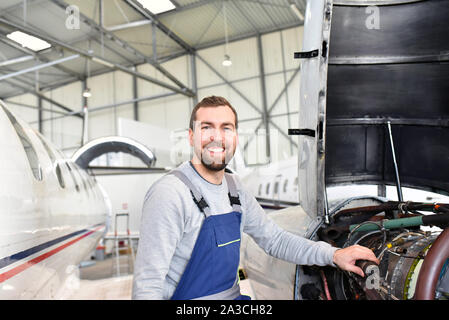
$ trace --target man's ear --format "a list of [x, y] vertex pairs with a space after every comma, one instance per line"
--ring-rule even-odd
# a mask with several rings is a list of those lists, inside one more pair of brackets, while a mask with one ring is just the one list
[[190, 146], [194, 147], [192, 146], [194, 145], [193, 138], [194, 134], [192, 129], [190, 127], [189, 129], [189, 140]]

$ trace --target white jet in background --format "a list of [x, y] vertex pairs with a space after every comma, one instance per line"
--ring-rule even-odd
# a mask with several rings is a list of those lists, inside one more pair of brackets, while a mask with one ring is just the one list
[[242, 183], [255, 197], [261, 206], [265, 209], [281, 209], [299, 204], [298, 191], [297, 156], [293, 156], [281, 161], [269, 163], [270, 164], [254, 167], [247, 167], [244, 162], [241, 151], [238, 148], [230, 164], [231, 169], [235, 171], [239, 176]]

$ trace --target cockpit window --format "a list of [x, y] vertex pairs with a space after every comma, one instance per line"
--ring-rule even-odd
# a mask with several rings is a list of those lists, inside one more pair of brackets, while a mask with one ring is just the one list
[[87, 195], [89, 195], [89, 191], [86, 182], [86, 178], [82, 173], [81, 169], [79, 167], [76, 163], [72, 163], [73, 166], [77, 172], [80, 178]]
[[285, 194], [287, 191], [288, 180], [287, 178], [284, 182], [283, 191]]
[[47, 143], [43, 137], [39, 132], [36, 132], [50, 158], [54, 167], [57, 178], [59, 183], [62, 188], [65, 188], [65, 182], [62, 173], [60, 165], [56, 156], [54, 152]]
[[74, 182], [76, 190], [77, 191], [79, 192], [80, 190], [80, 188], [74, 174], [72, 169], [68, 162], [65, 162], [66, 165]]
[[36, 180], [41, 181], [43, 178], [42, 171], [37, 154], [28, 136], [25, 132], [23, 128], [17, 121], [13, 114], [9, 112], [9, 110], [2, 105], [2, 107], [8, 117], [16, 132], [21, 142], [26, 154], [29, 163], [33, 174]]
[[65, 182], [62, 173], [61, 168], [59, 163], [56, 163], [55, 170], [56, 175], [59, 183], [62, 188], [65, 188]]

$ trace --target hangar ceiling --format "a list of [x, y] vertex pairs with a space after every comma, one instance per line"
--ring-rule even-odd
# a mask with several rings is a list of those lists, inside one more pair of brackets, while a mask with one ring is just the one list
[[[179, 0], [173, 1], [177, 9], [156, 15], [144, 8], [135, 0], [6, 0], [0, 2], [0, 77], [2, 84], [0, 88], [0, 98], [7, 98], [28, 92], [38, 95], [43, 91], [52, 89], [115, 69], [120, 70], [187, 96], [193, 96], [192, 90], [167, 71], [160, 64], [165, 61], [187, 54], [192, 54], [197, 50], [225, 43], [225, 16], [229, 41], [243, 39], [266, 33], [302, 25], [303, 22], [292, 9], [292, 4], [304, 15], [307, 0]], [[35, 51], [21, 46], [6, 36], [16, 29], [37, 37], [51, 44], [50, 48], [39, 51]], [[132, 67], [148, 62], [167, 77], [168, 82], [161, 83], [157, 80], [135, 71]], [[74, 12], [67, 7], [79, 9], [79, 26], [71, 23]]]

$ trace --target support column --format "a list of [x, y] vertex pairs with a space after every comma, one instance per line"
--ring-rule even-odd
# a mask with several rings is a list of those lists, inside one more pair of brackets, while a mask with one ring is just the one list
[[[138, 103], [139, 105], [137, 98], [138, 100], [138, 92], [137, 81], [137, 77], [135, 76], [132, 77], [133, 95], [133, 100], [134, 98], [133, 107], [133, 111], [134, 119], [135, 121], [139, 121], [139, 116]], [[133, 69], [136, 70], [136, 66], [134, 66]]]
[[82, 92], [83, 112], [82, 138], [81, 144], [83, 145], [87, 143], [88, 139], [88, 98], [83, 96], [83, 92], [87, 89], [87, 79], [82, 80]]
[[196, 59], [196, 55], [194, 51], [190, 56], [191, 76], [191, 84], [192, 90], [194, 93], [194, 95], [192, 97], [193, 108], [198, 102], [197, 81], [197, 76]]
[[157, 47], [156, 32], [156, 28], [157, 28], [154, 24], [154, 22], [151, 23], [152, 33], [152, 58], [156, 63], [158, 59], [157, 52]]
[[42, 104], [42, 98], [38, 97], [38, 131], [42, 134], [43, 134], [42, 119], [42, 111], [43, 113]]
[[[43, 133], [42, 128], [42, 99], [41, 97], [37, 97], [38, 103], [38, 131], [41, 133]], [[39, 72], [37, 69], [35, 72], [35, 90], [36, 92], [40, 92], [39, 73]], [[26, 1], [24, 4], [24, 7], [26, 7]]]
[[[103, 0], [99, 0], [99, 24], [101, 28], [104, 28], [104, 5]], [[105, 33], [101, 32], [101, 56], [104, 57], [104, 34]]]
[[[282, 61], [283, 73], [284, 86], [287, 88], [285, 92], [286, 97], [286, 101], [287, 113], [289, 114], [290, 112], [290, 108], [288, 90], [286, 70], [285, 58], [285, 54], [283, 37], [283, 33], [281, 30], [279, 33], [280, 36], [281, 46]], [[291, 115], [287, 115], [288, 128], [292, 128], [291, 123], [290, 116]], [[290, 145], [290, 155], [293, 155], [293, 146], [291, 142]]]
[[259, 70], [261, 90], [262, 102], [263, 112], [262, 117], [263, 121], [266, 131], [266, 155], [270, 162], [271, 160], [270, 134], [269, 127], [269, 114], [267, 108], [266, 88], [265, 77], [263, 58], [263, 54], [261, 37], [260, 33], [257, 37], [257, 45], [259, 61]]

